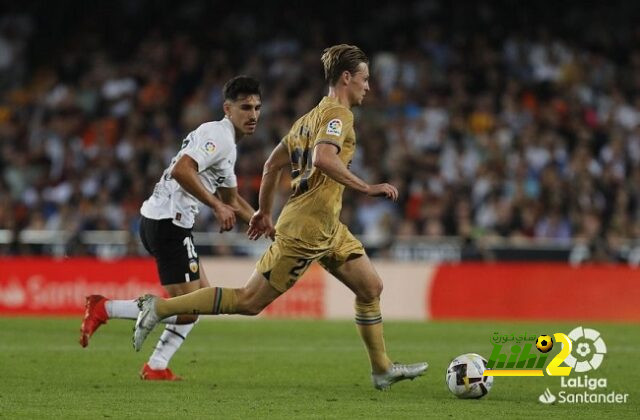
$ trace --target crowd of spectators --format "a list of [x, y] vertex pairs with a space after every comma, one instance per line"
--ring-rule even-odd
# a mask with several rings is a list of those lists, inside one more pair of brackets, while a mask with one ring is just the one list
[[[26, 229], [78, 232], [89, 230], [137, 230], [139, 208], [187, 133], [203, 122], [222, 118], [221, 85], [235, 74], [248, 74], [262, 81], [264, 106], [256, 135], [240, 141], [237, 168], [240, 193], [256, 205], [263, 162], [296, 118], [314, 106], [326, 91], [319, 57], [323, 48], [337, 42], [358, 43], [370, 57], [371, 89], [362, 108], [355, 109], [358, 150], [350, 169], [368, 182], [392, 182], [401, 192], [397, 203], [346, 192], [342, 220], [368, 244], [385, 247], [398, 237], [458, 237], [478, 241], [495, 238], [513, 241], [544, 240], [561, 245], [581, 241], [594, 247], [600, 259], [614, 259], [621, 245], [640, 236], [640, 28], [629, 19], [625, 7], [583, 9], [582, 2], [526, 6], [519, 2], [477, 2], [462, 11], [440, 1], [415, 1], [393, 6], [344, 7], [344, 17], [315, 8], [271, 8], [241, 3], [223, 6], [201, 1], [179, 2], [163, 12], [152, 11], [154, 2], [122, 1], [78, 11], [52, 12], [66, 3], [7, 13], [0, 20], [0, 229], [16, 233]], [[212, 212], [204, 209], [194, 229], [217, 232]], [[286, 176], [277, 201], [281, 207], [289, 194]], [[2, 252], [26, 252], [14, 243]], [[45, 11], [52, 20], [43, 24]]]

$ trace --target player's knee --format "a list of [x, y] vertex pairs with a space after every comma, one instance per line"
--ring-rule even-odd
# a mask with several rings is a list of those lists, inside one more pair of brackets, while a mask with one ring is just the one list
[[380, 297], [383, 289], [383, 285], [381, 280], [377, 279], [377, 280], [369, 282], [358, 291], [357, 295], [360, 300], [364, 302], [369, 302], [374, 300]]
[[264, 308], [259, 305], [253, 305], [247, 306], [245, 309], [244, 315], [253, 316], [259, 315], [262, 311]]
[[241, 305], [238, 306], [238, 313], [244, 315], [251, 316], [255, 316], [261, 313], [265, 306], [258, 303], [254, 301], [248, 301]]
[[258, 295], [253, 295], [253, 298], [248, 301], [246, 307], [246, 315], [253, 316], [259, 315], [262, 311], [267, 305], [267, 304], [260, 299]]
[[382, 279], [378, 279], [376, 283], [374, 293], [375, 291], [375, 297], [378, 298], [381, 296], [383, 289], [383, 284], [381, 280]]
[[254, 316], [260, 314], [266, 305], [261, 304], [256, 293], [246, 288], [242, 288], [237, 291], [238, 301], [237, 307], [238, 313], [243, 315]]

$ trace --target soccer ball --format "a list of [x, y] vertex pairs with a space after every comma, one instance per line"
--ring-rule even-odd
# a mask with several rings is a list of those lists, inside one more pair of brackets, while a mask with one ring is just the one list
[[480, 398], [486, 395], [492, 387], [494, 378], [493, 376], [482, 376], [487, 366], [487, 360], [475, 353], [467, 353], [459, 356], [452, 360], [447, 370], [446, 377], [446, 382], [449, 389], [456, 397], [465, 399]]
[[545, 353], [549, 352], [552, 348], [553, 346], [553, 342], [552, 338], [548, 335], [541, 335], [537, 338], [536, 343], [536, 347], [540, 352]]

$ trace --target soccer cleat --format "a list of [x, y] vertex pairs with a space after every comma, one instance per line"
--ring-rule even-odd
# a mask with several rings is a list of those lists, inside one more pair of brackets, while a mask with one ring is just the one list
[[405, 364], [393, 363], [389, 370], [386, 372], [378, 374], [372, 374], [372, 381], [375, 388], [379, 390], [388, 390], [391, 385], [399, 381], [408, 379], [412, 380], [421, 375], [427, 370], [428, 366], [427, 362], [411, 364]]
[[175, 375], [169, 368], [163, 369], [155, 370], [150, 367], [146, 362], [140, 372], [140, 378], [143, 380], [150, 380], [173, 381], [179, 381], [183, 379], [179, 376]]
[[133, 342], [133, 346], [136, 351], [140, 351], [142, 344], [146, 338], [160, 320], [155, 311], [155, 304], [157, 299], [154, 295], [147, 294], [137, 299], [138, 308], [140, 309], [140, 313], [138, 315], [134, 329]]
[[89, 343], [89, 339], [93, 334], [101, 325], [106, 323], [108, 319], [108, 315], [106, 311], [105, 304], [107, 300], [104, 296], [98, 295], [91, 295], [86, 297], [85, 306], [85, 310], [81, 327], [81, 333], [79, 341], [82, 347], [87, 347]]

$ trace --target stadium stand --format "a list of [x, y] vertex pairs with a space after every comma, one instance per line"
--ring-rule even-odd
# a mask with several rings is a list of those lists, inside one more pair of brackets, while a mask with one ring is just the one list
[[[85, 245], [88, 232], [136, 232], [139, 208], [177, 149], [184, 135], [202, 122], [221, 117], [221, 86], [230, 76], [242, 73], [257, 77], [264, 85], [264, 109], [256, 136], [241, 142], [237, 169], [241, 194], [256, 204], [263, 161], [295, 118], [313, 106], [326, 89], [318, 62], [322, 48], [338, 41], [359, 44], [371, 58], [372, 90], [356, 115], [359, 149], [351, 169], [369, 182], [387, 181], [397, 185], [402, 196], [397, 204], [346, 192], [342, 218], [377, 255], [403, 254], [396, 241], [452, 238], [457, 245], [454, 259], [516, 258], [518, 245], [529, 245], [528, 258], [556, 258], [544, 252], [562, 249], [562, 259], [616, 261], [638, 258], [634, 247], [640, 231], [640, 28], [627, 17], [638, 13], [638, 3], [616, 1], [581, 7], [582, 2], [566, 1], [547, 10], [542, 2], [469, 2], [463, 9], [443, 1], [412, 1], [400, 6], [340, 4], [360, 19], [346, 23], [330, 15], [331, 2], [277, 7], [273, 3], [186, 1], [177, 3], [123, 0], [59, 7], [62, 1], [14, 5], [0, 20], [0, 255], [49, 253], [65, 232], [60, 253], [71, 255], [95, 254], [97, 248]], [[217, 233], [214, 215], [205, 211], [193, 230]], [[232, 244], [208, 249], [217, 254], [244, 253]], [[138, 254], [139, 248], [125, 235], [119, 243], [127, 244], [125, 254]], [[280, 206], [288, 196], [286, 178], [279, 197]], [[225, 16], [223, 25], [210, 26], [214, 16]], [[593, 22], [588, 32], [580, 27], [585, 20]], [[237, 225], [238, 237], [245, 227]]]

